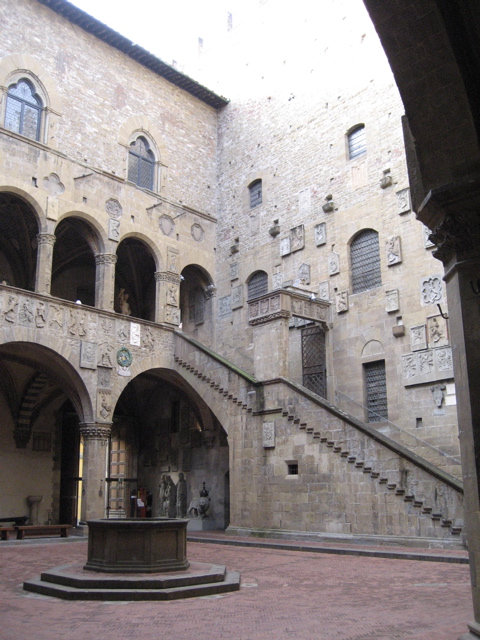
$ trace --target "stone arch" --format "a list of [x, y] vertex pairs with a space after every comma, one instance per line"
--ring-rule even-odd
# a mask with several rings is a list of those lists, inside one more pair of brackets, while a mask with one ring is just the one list
[[77, 218], [87, 224], [93, 231], [94, 239], [91, 246], [92, 250], [96, 254], [105, 252], [108, 245], [108, 238], [107, 231], [101, 223], [99, 219], [89, 213], [79, 209], [75, 209], [61, 214], [55, 224], [55, 229], [58, 228], [60, 223], [70, 218], [72, 219]]
[[130, 238], [135, 239], [147, 246], [151, 253], [155, 263], [155, 271], [162, 271], [165, 267], [165, 262], [160, 251], [158, 246], [151, 238], [144, 234], [139, 232], [130, 231], [121, 235], [118, 242], [117, 247], [125, 240]]
[[47, 221], [44, 209], [37, 198], [38, 190], [34, 186], [31, 191], [25, 190], [23, 182], [21, 186], [16, 186], [14, 181], [8, 185], [0, 185], [0, 195], [3, 193], [10, 193], [15, 195], [26, 202], [31, 208], [37, 220], [39, 232], [43, 232], [47, 230]]
[[61, 115], [62, 109], [62, 102], [60, 94], [57, 89], [55, 81], [39, 62], [33, 57], [25, 53], [20, 54], [14, 54], [6, 56], [0, 60], [0, 86], [7, 87], [22, 77], [30, 78], [40, 90], [45, 101], [46, 108], [58, 115]]
[[98, 231], [98, 224], [92, 225], [90, 216], [79, 216], [72, 214], [61, 218], [55, 228], [56, 239], [53, 249], [51, 288], [52, 295], [75, 302], [79, 300], [84, 304], [95, 307], [97, 282], [95, 257], [103, 252], [104, 242]]
[[77, 370], [78, 356], [63, 340], [59, 349], [59, 340], [50, 334], [36, 332], [35, 341], [32, 341], [31, 330], [18, 326], [12, 331], [1, 330], [2, 338], [2, 343], [0, 347], [0, 357], [11, 357], [20, 363], [37, 369], [46, 375], [58, 385], [68, 396], [82, 422], [95, 422], [94, 399], [91, 395], [84, 380]]
[[380, 341], [375, 339], [372, 339], [366, 342], [361, 350], [361, 358], [370, 358], [380, 356], [384, 356], [385, 354], [383, 345]]

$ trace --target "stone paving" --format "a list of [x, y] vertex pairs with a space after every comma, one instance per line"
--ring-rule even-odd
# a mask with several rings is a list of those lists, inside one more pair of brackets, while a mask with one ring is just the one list
[[226, 564], [227, 569], [241, 571], [242, 585], [239, 593], [170, 602], [110, 603], [61, 601], [24, 592], [21, 585], [24, 579], [38, 577], [41, 571], [61, 564], [86, 560], [87, 541], [72, 538], [67, 540], [33, 540], [18, 542], [0, 542], [0, 640], [167, 640], [218, 640], [228, 638], [239, 640], [391, 640], [407, 638], [417, 640], [454, 640], [467, 629], [466, 623], [473, 620], [470, 590], [469, 568], [466, 564], [328, 554], [316, 551], [237, 546], [207, 542], [189, 542], [188, 557], [191, 561]]

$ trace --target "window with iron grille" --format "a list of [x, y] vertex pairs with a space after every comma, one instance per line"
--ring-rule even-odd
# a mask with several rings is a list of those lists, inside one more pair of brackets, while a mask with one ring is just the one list
[[357, 293], [374, 288], [382, 284], [381, 278], [380, 255], [378, 233], [371, 229], [364, 230], [352, 241], [350, 250], [351, 258], [352, 282], [352, 292]]
[[34, 86], [27, 80], [23, 79], [16, 84], [9, 87], [7, 95], [5, 117], [5, 128], [9, 130], [35, 140], [40, 140], [41, 118], [43, 105], [40, 97], [36, 94]]
[[366, 153], [366, 140], [365, 129], [364, 125], [360, 125], [348, 134], [348, 144], [349, 160], [360, 156]]
[[147, 141], [144, 137], [140, 136], [130, 145], [128, 161], [128, 180], [134, 183], [138, 186], [146, 189], [153, 190], [154, 186], [154, 175], [155, 157], [149, 146]]
[[308, 389], [322, 397], [326, 397], [326, 358], [325, 335], [324, 331], [321, 326], [305, 327], [301, 331], [302, 357], [302, 371], [303, 385]]
[[268, 292], [268, 278], [267, 273], [262, 271], [257, 271], [250, 279], [248, 285], [248, 300], [252, 299], [262, 295]]
[[388, 419], [387, 393], [386, 380], [385, 361], [376, 361], [378, 362], [366, 363], [364, 365], [365, 383], [366, 393], [367, 417], [367, 421], [371, 423], [377, 422], [381, 422]]
[[263, 180], [259, 179], [250, 184], [249, 188], [250, 202], [250, 208], [252, 209], [262, 204], [262, 181]]

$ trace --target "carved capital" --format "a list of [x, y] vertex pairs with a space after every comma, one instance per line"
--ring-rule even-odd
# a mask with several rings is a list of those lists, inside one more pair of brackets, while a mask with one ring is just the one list
[[477, 256], [480, 249], [480, 176], [472, 176], [430, 191], [420, 208], [418, 218], [432, 230], [430, 237], [437, 248], [434, 252], [435, 257], [446, 264], [455, 256], [457, 261]]
[[107, 264], [111, 265], [115, 265], [117, 261], [117, 255], [115, 254], [98, 254], [96, 255], [95, 256], [95, 261], [96, 265], [103, 265]]
[[165, 272], [155, 272], [155, 274], [154, 274], [156, 282], [161, 282], [163, 281], [176, 284], [179, 285], [181, 281], [181, 279], [180, 275], [176, 275], [171, 273]]
[[41, 233], [36, 235], [37, 239], [39, 245], [45, 244], [53, 246], [54, 245], [56, 240], [56, 236], [53, 234]]
[[111, 431], [111, 424], [105, 423], [81, 423], [79, 426], [80, 435], [82, 436], [84, 440], [106, 440], [110, 437]]

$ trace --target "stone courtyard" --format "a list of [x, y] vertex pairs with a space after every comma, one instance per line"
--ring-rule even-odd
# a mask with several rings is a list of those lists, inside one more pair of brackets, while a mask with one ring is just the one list
[[[389, 640], [409, 638], [415, 640], [452, 640], [465, 630], [465, 621], [472, 618], [469, 571], [466, 552], [459, 551], [358, 547], [351, 553], [371, 553], [372, 557], [348, 554], [347, 545], [294, 543], [262, 540], [248, 541], [236, 546], [239, 539], [215, 534], [202, 534], [203, 541], [189, 542], [188, 554], [191, 561], [207, 562], [214, 560], [241, 572], [241, 592], [203, 598], [151, 603], [121, 602], [71, 602], [30, 594], [21, 590], [22, 581], [36, 576], [42, 571], [69, 561], [84, 561], [87, 550], [87, 541], [71, 538], [60, 541], [51, 539], [3, 542], [0, 547], [0, 636], [2, 640], [125, 640], [131, 636], [139, 640], [162, 640], [167, 637], [179, 640], [287, 640]], [[225, 544], [208, 543], [208, 536]], [[405, 559], [405, 556], [423, 558], [431, 561]], [[379, 553], [398, 557], [375, 557]]]

